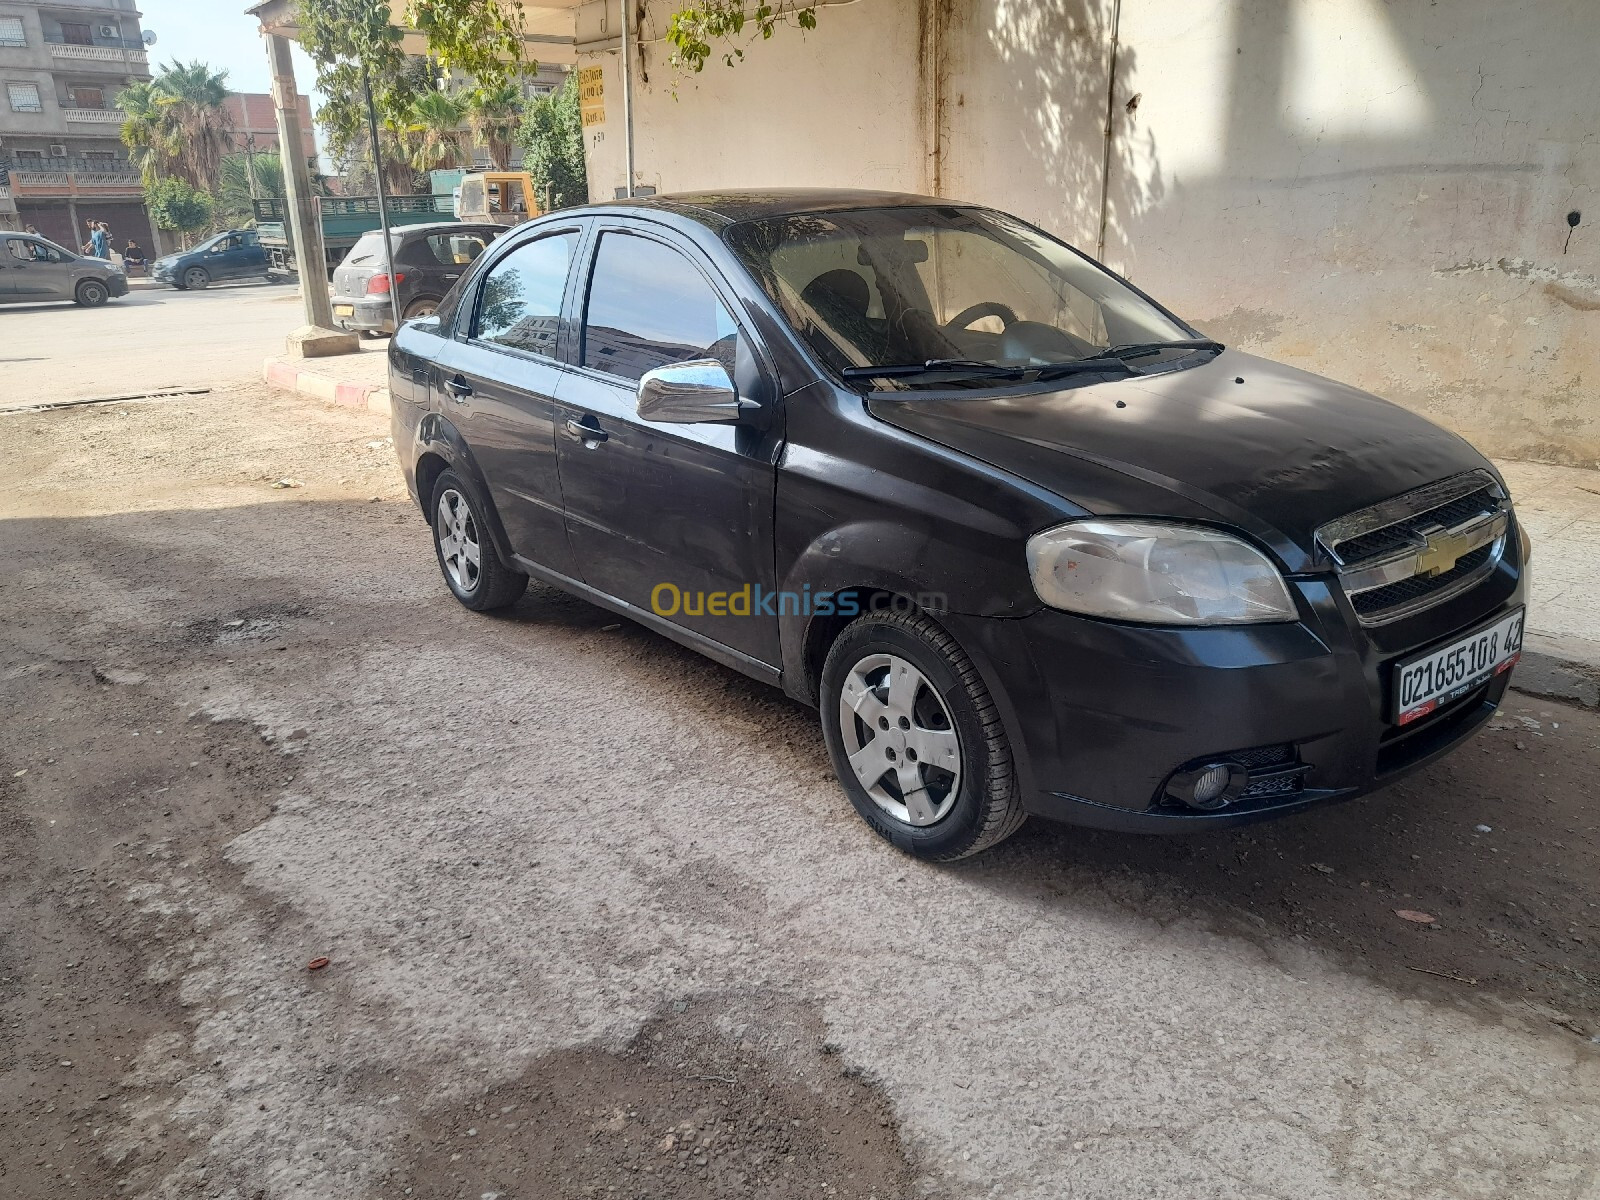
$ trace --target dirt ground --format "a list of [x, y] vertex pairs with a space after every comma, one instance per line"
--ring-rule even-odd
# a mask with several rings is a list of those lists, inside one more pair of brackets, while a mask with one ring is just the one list
[[506, 619], [475, 618], [449, 600], [378, 419], [241, 386], [169, 401], [3, 416], [14, 450], [0, 505], [0, 1196], [41, 1197], [800, 1197], [1585, 1197], [1600, 1195], [1599, 718], [1591, 711], [1515, 694], [1490, 729], [1449, 760], [1380, 795], [1296, 819], [1187, 839], [1132, 839], [1040, 824], [977, 861], [935, 869], [875, 842], [834, 788], [811, 712], [642, 630], [539, 587]]

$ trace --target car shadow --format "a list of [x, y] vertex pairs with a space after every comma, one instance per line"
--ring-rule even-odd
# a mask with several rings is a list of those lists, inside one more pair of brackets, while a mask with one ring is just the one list
[[[1592, 881], [1600, 830], [1588, 798], [1600, 791], [1600, 716], [1591, 711], [1511, 692], [1496, 719], [1451, 756], [1370, 796], [1284, 818], [1231, 829], [1162, 836], [1113, 834], [1032, 818], [1014, 838], [976, 857], [929, 869], [956, 872], [976, 886], [1058, 904], [1062, 914], [1088, 906], [1123, 910], [1163, 924], [1189, 923], [1248, 940], [1293, 971], [1306, 951], [1322, 952], [1400, 993], [1593, 1034], [1600, 1029], [1600, 907]], [[634, 682], [638, 697], [674, 682], [673, 703], [699, 702], [707, 720], [721, 720], [736, 705], [774, 739], [810, 747], [810, 766], [832, 779], [815, 712], [730, 669], [718, 666], [653, 631], [555, 589], [534, 587], [507, 618], [520, 625], [623, 638], [636, 651], [627, 662], [646, 677]], [[682, 680], [702, 673], [707, 685], [687, 690]]]

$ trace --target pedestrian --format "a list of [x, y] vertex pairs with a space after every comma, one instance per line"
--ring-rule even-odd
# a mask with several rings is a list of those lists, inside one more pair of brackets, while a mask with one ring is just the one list
[[30, 223], [25, 226], [25, 233], [35, 236], [42, 236], [36, 226]]
[[130, 273], [143, 273], [147, 265], [147, 261], [142, 249], [136, 241], [130, 239], [122, 253], [122, 257], [124, 270]]
[[104, 223], [97, 223], [91, 222], [91, 252], [93, 256], [105, 260], [110, 260], [110, 246], [108, 234]]

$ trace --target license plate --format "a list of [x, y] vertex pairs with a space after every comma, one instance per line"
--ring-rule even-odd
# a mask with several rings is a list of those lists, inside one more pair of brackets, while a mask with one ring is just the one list
[[1522, 643], [1524, 610], [1520, 609], [1445, 646], [1425, 652], [1397, 665], [1395, 676], [1395, 723], [1404, 725], [1423, 717], [1469, 692], [1487, 680], [1511, 668], [1519, 660]]
[[335, 305], [332, 310], [336, 316], [353, 317], [355, 311], [353, 305]]

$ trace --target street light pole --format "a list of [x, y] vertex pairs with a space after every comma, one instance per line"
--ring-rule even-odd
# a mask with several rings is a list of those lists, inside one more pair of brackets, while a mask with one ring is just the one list
[[398, 301], [398, 285], [394, 268], [392, 239], [387, 209], [387, 200], [375, 103], [371, 86], [369, 69], [363, 64], [363, 83], [377, 192], [380, 221], [384, 245], [386, 269], [390, 285], [389, 293], [394, 331], [398, 333], [400, 325], [400, 311]]

